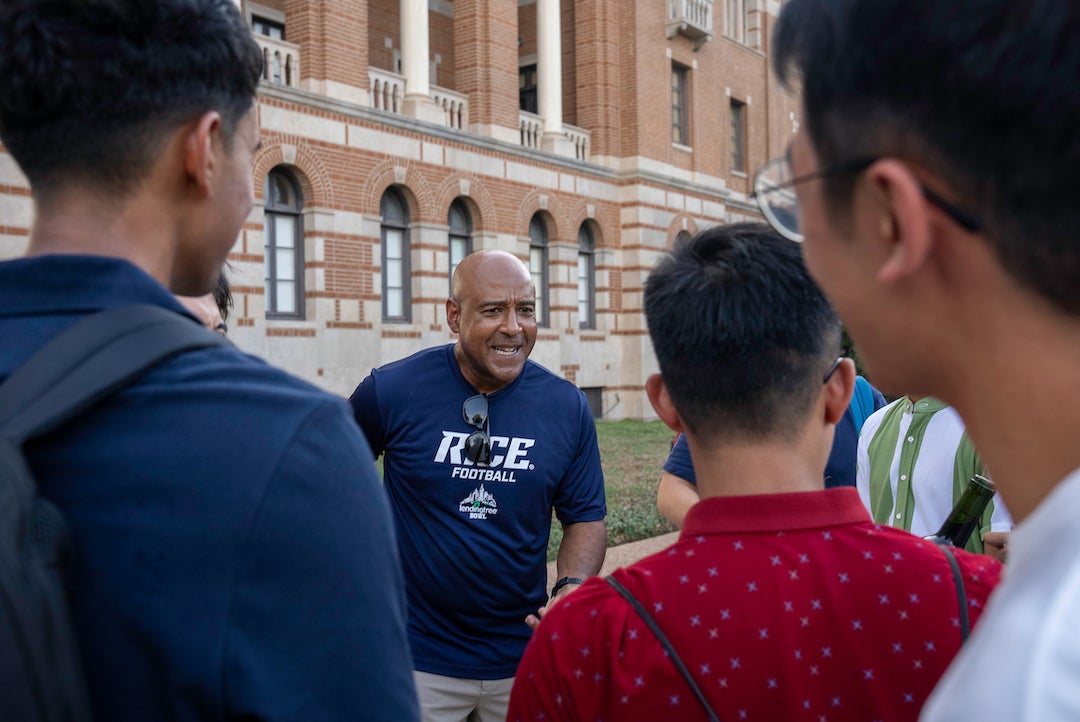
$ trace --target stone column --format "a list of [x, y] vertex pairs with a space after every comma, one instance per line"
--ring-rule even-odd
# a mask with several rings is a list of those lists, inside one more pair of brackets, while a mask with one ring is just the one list
[[562, 80], [561, 55], [560, 0], [536, 0], [537, 22], [537, 74], [538, 110], [544, 121], [544, 129], [541, 146], [544, 150], [573, 157], [572, 144], [563, 136], [562, 119]]
[[540, 141], [540, 147], [547, 151], [564, 155], [574, 155], [570, 143], [563, 135], [563, 64], [562, 37], [559, 31], [559, 0], [537, 0], [537, 104], [543, 123], [543, 136]]
[[443, 112], [432, 102], [430, 90], [429, 59], [430, 54], [429, 35], [428, 0], [400, 0], [402, 61], [402, 73], [405, 79], [405, 95], [402, 109], [404, 114], [434, 123], [444, 124], [445, 120]]

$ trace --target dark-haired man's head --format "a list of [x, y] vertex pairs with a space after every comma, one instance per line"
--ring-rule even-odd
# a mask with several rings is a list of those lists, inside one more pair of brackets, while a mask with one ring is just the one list
[[[1057, 0], [957, 0], [913, 3], [908, 0], [789, 0], [780, 16], [773, 45], [780, 79], [802, 85], [805, 124], [818, 168], [795, 168], [797, 174], [830, 168], [855, 159], [894, 158], [906, 164], [925, 185], [973, 217], [1002, 265], [1015, 280], [1068, 314], [1080, 315], [1080, 207], [1073, 198], [1080, 158], [1080, 92], [1080, 3]], [[852, 194], [862, 173], [838, 173], [823, 180], [826, 208], [839, 227], [850, 221]]]
[[841, 326], [835, 312], [806, 271], [799, 246], [762, 224], [743, 223], [707, 229], [661, 258], [646, 280], [644, 300], [646, 319], [664, 384], [686, 430], [702, 439], [718, 435], [730, 440], [758, 441], [793, 437], [801, 430], [822, 389], [823, 376], [830, 369], [840, 350]]
[[100, 191], [121, 198], [146, 174], [172, 130], [212, 110], [220, 114], [222, 137], [229, 144], [241, 120], [251, 110], [263, 59], [235, 4], [229, 0], [11, 0], [0, 5], [0, 76], [5, 80], [0, 99], [0, 137], [29, 180], [38, 201], [71, 184], [91, 184]]

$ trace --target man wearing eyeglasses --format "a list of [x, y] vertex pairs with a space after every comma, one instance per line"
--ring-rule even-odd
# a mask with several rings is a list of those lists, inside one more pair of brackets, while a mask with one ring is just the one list
[[[429, 349], [372, 371], [351, 396], [352, 409], [376, 456], [383, 454], [384, 481], [396, 519], [409, 603], [409, 636], [423, 716], [428, 722], [503, 722], [517, 665], [531, 632], [548, 608], [600, 570], [606, 550], [604, 487], [593, 416], [582, 391], [528, 359], [536, 340], [535, 292], [529, 270], [517, 257], [503, 251], [485, 250], [468, 255], [456, 268], [446, 308], [448, 327], [459, 336], [457, 343]], [[549, 594], [546, 588], [546, 552], [553, 509], [564, 527], [557, 563], [559, 580]]]
[[843, 317], [869, 372], [884, 386], [933, 395], [956, 408], [1018, 526], [1010, 535], [1008, 572], [979, 627], [926, 706], [924, 720], [991, 719], [1049, 722], [1080, 719], [1080, 559], [1073, 542], [1080, 534], [1080, 395], [1076, 392], [1080, 358], [1080, 208], [1075, 199], [1080, 150], [1080, 4], [1055, 0], [958, 0], [914, 3], [904, 0], [788, 0], [779, 20], [773, 46], [782, 80], [798, 77], [803, 93], [803, 128], [786, 157], [763, 168], [754, 185], [763, 210], [778, 231], [802, 242], [807, 265]]

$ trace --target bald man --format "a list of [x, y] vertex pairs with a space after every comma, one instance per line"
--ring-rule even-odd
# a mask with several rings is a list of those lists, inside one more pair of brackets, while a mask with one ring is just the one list
[[[601, 569], [606, 547], [604, 486], [592, 414], [582, 391], [528, 359], [536, 340], [535, 291], [528, 268], [514, 255], [494, 249], [469, 254], [457, 267], [446, 307], [447, 322], [458, 342], [423, 351], [372, 371], [349, 399], [374, 454], [384, 456], [384, 480], [396, 521], [409, 603], [409, 635], [423, 716], [427, 722], [504, 721], [515, 671], [531, 632], [547, 608]], [[546, 588], [546, 552], [553, 509], [565, 530], [557, 560], [558, 580], [550, 594]]]

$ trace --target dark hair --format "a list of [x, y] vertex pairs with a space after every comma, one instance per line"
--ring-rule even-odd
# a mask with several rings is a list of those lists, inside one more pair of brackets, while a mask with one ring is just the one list
[[224, 139], [231, 142], [237, 121], [252, 107], [263, 57], [232, 0], [6, 0], [0, 8], [0, 136], [38, 194], [57, 181], [74, 179], [92, 183], [114, 194], [122, 194], [150, 168], [167, 131], [213, 109], [221, 113]]
[[[1070, 313], [1080, 313], [1080, 206], [1075, 201], [1077, 170], [1080, 164], [1080, 3], [1057, 0], [950, 0], [946, 2], [912, 2], [908, 0], [789, 0], [778, 21], [773, 44], [777, 70], [785, 85], [801, 78], [806, 126], [822, 167], [855, 157], [893, 155], [914, 160], [940, 176], [951, 186], [959, 205], [979, 219], [1004, 268], [1020, 282]], [[843, 212], [849, 205], [853, 178], [849, 175], [826, 180], [826, 198], [832, 212]]]
[[644, 303], [648, 328], [664, 382], [688, 430], [698, 435], [756, 439], [783, 437], [797, 432], [821, 389], [822, 377], [839, 352], [841, 331], [839, 317], [806, 271], [799, 245], [780, 236], [766, 224], [742, 223], [707, 229], [659, 260], [645, 282]]
[[212, 291], [213, 298], [221, 316], [223, 322], [228, 320], [230, 310], [234, 304], [233, 298], [228, 280], [224, 268], [220, 273]]

